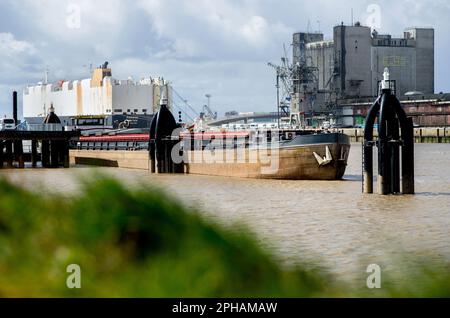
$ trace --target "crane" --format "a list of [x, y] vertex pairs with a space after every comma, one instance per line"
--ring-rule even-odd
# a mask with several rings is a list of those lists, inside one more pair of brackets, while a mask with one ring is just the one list
[[204, 113], [208, 115], [211, 119], [216, 120], [218, 116], [217, 112], [213, 112], [210, 107], [210, 102], [212, 95], [208, 94], [205, 95], [205, 96], [207, 99], [207, 105], [204, 105], [203, 110]]
[[293, 88], [292, 73], [292, 68], [289, 64], [289, 61], [287, 57], [283, 57], [281, 60], [281, 65], [277, 65], [273, 63], [268, 63], [268, 66], [273, 68], [276, 72], [277, 78], [277, 85], [276, 83], [277, 91], [277, 107], [279, 114], [284, 117], [288, 117], [290, 112], [290, 105], [291, 97], [294, 92]]
[[[189, 100], [184, 99], [179, 92], [172, 87], [172, 90], [177, 98], [185, 105], [185, 110], [183, 111], [180, 106], [176, 105], [178, 109], [180, 109], [186, 116], [187, 117], [193, 121], [194, 121], [193, 117], [199, 117], [200, 114], [192, 107], [188, 101]], [[187, 109], [189, 109], [191, 114], [188, 113]]]

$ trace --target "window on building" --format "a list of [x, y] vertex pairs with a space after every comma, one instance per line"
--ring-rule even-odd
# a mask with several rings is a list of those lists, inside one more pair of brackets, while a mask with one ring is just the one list
[[117, 113], [121, 113], [124, 111], [121, 109], [117, 109], [113, 112]]
[[76, 120], [76, 125], [79, 126], [93, 126], [104, 125], [104, 119], [102, 118], [80, 118]]
[[138, 113], [140, 111], [138, 109], [134, 109], [134, 113]]
[[142, 113], [147, 113], [149, 111], [146, 109], [141, 110], [144, 112]]

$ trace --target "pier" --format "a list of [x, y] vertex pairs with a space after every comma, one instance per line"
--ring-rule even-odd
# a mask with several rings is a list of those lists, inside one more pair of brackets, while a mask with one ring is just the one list
[[[53, 107], [49, 108], [49, 113], [45, 119], [43, 124], [25, 125], [21, 124], [17, 125], [18, 121], [17, 92], [13, 92], [13, 116], [15, 129], [5, 129], [0, 131], [0, 169], [5, 167], [5, 162], [7, 168], [25, 168], [27, 163], [31, 164], [31, 167], [36, 168], [40, 161], [42, 168], [57, 168], [61, 167], [70, 168], [70, 142], [77, 139], [80, 135], [80, 131], [65, 131], [58, 117], [55, 113]], [[28, 146], [24, 145], [27, 141]]]
[[[79, 136], [79, 132], [53, 131], [0, 131], [0, 168], [4, 168], [6, 163], [6, 168], [25, 168], [27, 163], [31, 163], [31, 167], [38, 167], [39, 161], [42, 167], [47, 168], [56, 168], [60, 167], [69, 168], [69, 158], [70, 141]], [[31, 142], [31, 145], [27, 148], [23, 146], [26, 141]]]

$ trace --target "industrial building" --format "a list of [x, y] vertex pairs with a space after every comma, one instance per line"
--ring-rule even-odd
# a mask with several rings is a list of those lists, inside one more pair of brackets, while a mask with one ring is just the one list
[[[395, 80], [395, 93], [400, 100], [407, 100], [409, 104], [419, 103], [425, 99], [442, 101], [442, 97], [434, 96], [435, 87], [434, 28], [407, 28], [401, 37], [397, 37], [387, 34], [380, 34], [375, 30], [357, 23], [348, 26], [343, 24], [333, 27], [333, 40], [325, 40], [323, 33], [300, 32], [293, 35], [293, 68], [299, 67], [299, 71], [294, 77], [294, 87], [292, 97], [291, 112], [303, 112], [311, 117], [334, 113], [340, 125], [352, 125], [363, 124], [364, 120], [361, 116], [360, 108], [356, 114], [351, 105], [359, 103], [362, 99], [366, 101], [371, 100], [378, 95], [379, 83], [383, 77], [384, 68], [389, 68], [391, 79]], [[447, 122], [447, 114], [443, 114], [441, 122]], [[414, 102], [415, 98], [420, 101]]]
[[121, 126], [136, 127], [147, 127], [153, 115], [157, 112], [163, 91], [167, 100], [170, 108], [172, 104], [172, 90], [169, 84], [162, 78], [145, 78], [137, 82], [130, 78], [126, 80], [117, 80], [112, 77], [112, 70], [105, 64], [93, 70], [91, 78], [82, 80], [68, 81], [62, 80], [53, 84], [45, 82], [37, 85], [27, 87], [23, 93], [23, 117], [29, 123], [42, 123], [43, 119], [48, 113], [52, 105], [64, 125], [71, 126], [75, 119], [83, 118], [85, 120], [103, 118], [102, 123], [106, 126], [117, 127]]
[[293, 35], [294, 64], [297, 60], [300, 52], [305, 51], [308, 65], [317, 69], [318, 90], [336, 91], [339, 98], [376, 96], [378, 92], [378, 83], [382, 78], [384, 70], [388, 66], [392, 78], [396, 80], [396, 92], [399, 97], [408, 92], [420, 92], [424, 94], [434, 94], [434, 29], [428, 28], [410, 28], [405, 30], [402, 38], [396, 38], [389, 35], [380, 34], [368, 27], [357, 24], [350, 26], [340, 25], [334, 27], [333, 41], [325, 41], [322, 33], [297, 33]]

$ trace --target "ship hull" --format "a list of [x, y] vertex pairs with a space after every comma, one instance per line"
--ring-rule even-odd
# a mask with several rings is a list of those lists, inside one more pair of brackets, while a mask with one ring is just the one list
[[[188, 161], [186, 165], [186, 173], [193, 174], [246, 178], [269, 179], [302, 180], [338, 180], [343, 178], [346, 169], [350, 148], [349, 138], [341, 134], [319, 134], [321, 135], [299, 136], [290, 142], [285, 143], [273, 148], [257, 149], [248, 148], [244, 149], [226, 149], [202, 150], [187, 151]], [[330, 162], [324, 162], [320, 163], [316, 156], [323, 158], [327, 157], [327, 152], [332, 156]]]

